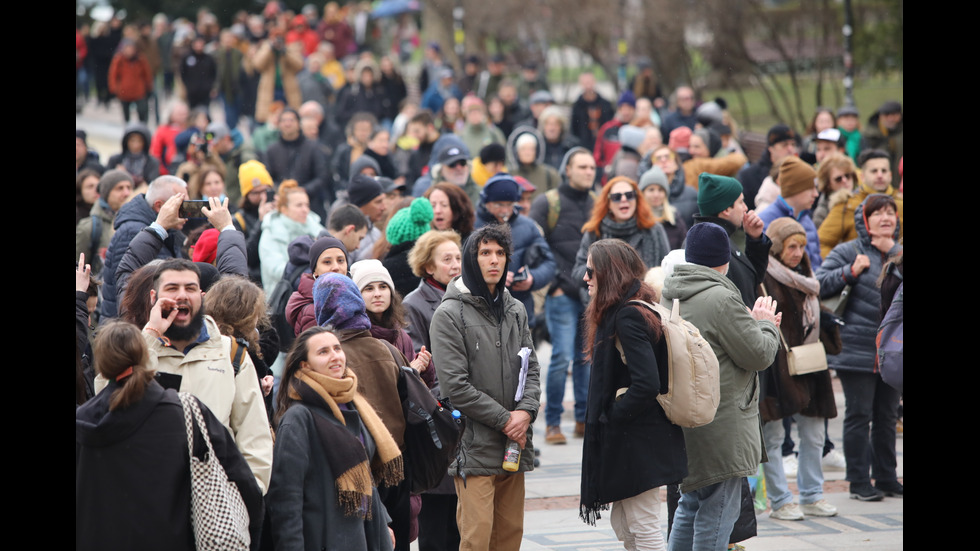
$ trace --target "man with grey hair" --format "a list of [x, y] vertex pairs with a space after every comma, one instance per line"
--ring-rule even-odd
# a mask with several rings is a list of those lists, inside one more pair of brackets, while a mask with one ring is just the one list
[[[105, 260], [102, 310], [101, 314], [103, 319], [116, 317], [118, 312], [117, 291], [115, 273], [119, 263], [133, 238], [141, 231], [155, 221], [163, 204], [174, 195], [180, 194], [187, 198], [187, 182], [175, 176], [165, 175], [157, 178], [151, 182], [146, 192], [135, 197], [121, 207], [114, 221], [115, 232], [111, 239], [105, 256]], [[169, 230], [158, 258], [180, 258], [184, 235], [177, 228]]]

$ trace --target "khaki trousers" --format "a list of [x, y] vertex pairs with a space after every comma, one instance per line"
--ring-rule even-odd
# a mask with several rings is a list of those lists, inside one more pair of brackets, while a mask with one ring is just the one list
[[465, 488], [461, 477], [454, 478], [458, 499], [457, 520], [460, 536], [460, 551], [520, 551], [523, 532], [525, 487], [524, 482], [524, 473], [484, 476], [467, 476]]

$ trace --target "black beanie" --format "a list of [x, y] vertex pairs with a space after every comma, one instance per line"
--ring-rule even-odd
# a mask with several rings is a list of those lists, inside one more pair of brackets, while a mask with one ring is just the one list
[[687, 234], [685, 250], [685, 258], [687, 262], [712, 268], [722, 266], [730, 261], [730, 244], [727, 232], [719, 225], [708, 222], [702, 222], [691, 227]]
[[383, 189], [380, 183], [374, 178], [369, 176], [358, 174], [351, 179], [348, 189], [348, 195], [350, 203], [358, 207], [364, 206], [383, 193]]
[[337, 238], [330, 236], [318, 238], [310, 247], [309, 254], [309, 260], [311, 272], [315, 272], [318, 260], [322, 253], [331, 248], [337, 248], [342, 251], [350, 264], [348, 251], [342, 242]]

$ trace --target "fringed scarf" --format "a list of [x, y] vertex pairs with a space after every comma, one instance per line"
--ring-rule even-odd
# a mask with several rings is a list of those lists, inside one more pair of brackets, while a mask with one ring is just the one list
[[805, 275], [788, 267], [776, 258], [771, 257], [767, 267], [767, 273], [780, 283], [789, 288], [797, 290], [805, 294], [802, 307], [803, 313], [802, 323], [804, 339], [803, 344], [818, 342], [820, 333], [820, 305], [819, 298], [820, 285], [818, 280], [811, 275]]
[[[346, 369], [344, 378], [338, 379], [305, 368], [297, 371], [288, 392], [290, 398], [317, 407], [331, 411], [334, 416], [343, 426], [336, 425], [315, 414], [313, 416], [320, 442], [331, 470], [334, 474], [339, 504], [347, 517], [356, 516], [366, 519], [372, 519], [371, 501], [374, 483], [391, 487], [395, 486], [403, 480], [403, 459], [396, 443], [372, 407], [357, 391], [357, 377], [350, 369]], [[376, 443], [377, 451], [374, 458], [368, 459], [363, 443], [345, 428], [346, 422], [338, 404], [352, 403], [359, 414], [362, 422]]]

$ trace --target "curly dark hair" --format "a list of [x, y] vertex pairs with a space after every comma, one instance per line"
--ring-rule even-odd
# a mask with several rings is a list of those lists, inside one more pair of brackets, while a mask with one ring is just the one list
[[467, 241], [468, 249], [467, 253], [475, 257], [479, 249], [479, 245], [484, 243], [495, 242], [504, 249], [508, 262], [512, 253], [512, 240], [510, 226], [503, 224], [489, 224], [478, 229], [473, 233]]

